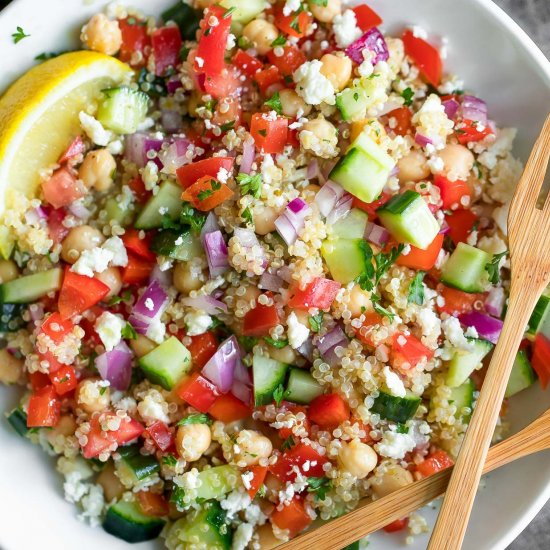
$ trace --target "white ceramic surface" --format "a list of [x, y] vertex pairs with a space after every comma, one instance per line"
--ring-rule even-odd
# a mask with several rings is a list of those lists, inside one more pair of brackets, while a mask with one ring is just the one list
[[[433, 34], [446, 36], [450, 42], [446, 69], [461, 75], [467, 88], [488, 100], [491, 116], [501, 124], [519, 127], [516, 152], [525, 159], [550, 107], [550, 64], [523, 31], [490, 0], [369, 0], [369, 4], [385, 18], [384, 28], [397, 31], [406, 24], [419, 24]], [[45, 457], [41, 450], [15, 435], [3, 420], [0, 425], [0, 549], [5, 550], [27, 550], [56, 548], [86, 550], [127, 550], [127, 544], [106, 534], [102, 530], [86, 527], [77, 520], [75, 508], [63, 500], [61, 478], [54, 472], [52, 460]], [[550, 453], [544, 453], [523, 460], [489, 476], [478, 496], [464, 547], [468, 550], [503, 550], [524, 528], [550, 496]], [[16, 77], [34, 64], [33, 56], [45, 51], [56, 51], [76, 46], [80, 25], [94, 12], [108, 3], [104, 0], [15, 0], [0, 16], [0, 92]], [[513, 431], [520, 429], [550, 405], [550, 394], [541, 392], [538, 386], [515, 397], [510, 404], [510, 418]], [[375, 550], [396, 550], [403, 548], [404, 534], [389, 535], [374, 535], [370, 549]], [[128, 4], [140, 7], [153, 15], [174, 0], [128, 0]], [[2, 388], [0, 392], [0, 410], [8, 410], [17, 400], [15, 393]], [[32, 36], [16, 45], [12, 44], [11, 35], [19, 25]], [[419, 550], [426, 547], [427, 534], [418, 537], [410, 550]], [[135, 549], [163, 548], [161, 543], [135, 545]], [[434, 511], [427, 508], [426, 515], [433, 521]]]

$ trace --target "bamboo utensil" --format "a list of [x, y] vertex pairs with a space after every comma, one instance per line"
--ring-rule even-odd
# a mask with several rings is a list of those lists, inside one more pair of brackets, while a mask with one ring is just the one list
[[[345, 546], [424, 506], [445, 492], [452, 472], [451, 468], [406, 486], [374, 502], [364, 499], [355, 510], [318, 528], [308, 532], [289, 542], [277, 547], [278, 550], [339, 550]], [[490, 449], [482, 473], [487, 473], [518, 459], [550, 448], [550, 408], [524, 429]]]
[[527, 323], [537, 301], [550, 280], [550, 244], [547, 239], [550, 232], [550, 200], [547, 196], [541, 209], [536, 207], [550, 156], [550, 116], [548, 116], [519, 182], [511, 203], [508, 219], [508, 236], [511, 266], [511, 280], [508, 307], [503, 328], [496, 346], [469, 426], [466, 434], [427, 550], [460, 550], [484, 464], [515, 357]]

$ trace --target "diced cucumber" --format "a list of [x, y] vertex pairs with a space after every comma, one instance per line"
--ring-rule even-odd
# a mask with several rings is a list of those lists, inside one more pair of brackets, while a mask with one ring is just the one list
[[440, 231], [440, 226], [419, 193], [408, 190], [401, 194], [394, 196], [385, 204], [377, 210], [380, 221], [398, 242], [411, 244], [421, 249], [427, 249]]
[[135, 502], [120, 501], [109, 507], [103, 523], [103, 527], [105, 531], [127, 542], [134, 543], [155, 539], [160, 533], [166, 522], [162, 519], [143, 514], [138, 504]]
[[259, 355], [254, 355], [252, 365], [254, 388], [254, 397], [256, 406], [260, 406], [270, 404], [273, 400], [273, 393], [278, 386], [285, 383], [284, 382], [288, 368], [288, 365], [272, 359], [268, 357]]
[[332, 230], [330, 236], [331, 239], [363, 239], [365, 234], [366, 228], [368, 221], [368, 215], [364, 212], [354, 207], [346, 216], [336, 221], [332, 226]]
[[358, 148], [374, 160], [389, 172], [394, 168], [396, 164], [392, 157], [379, 145], [371, 138], [368, 131], [363, 130], [352, 143], [350, 148]]
[[136, 482], [140, 481], [152, 476], [160, 471], [160, 466], [158, 461], [154, 455], [142, 455], [140, 452], [140, 446], [136, 445], [129, 445], [131, 446], [119, 447], [118, 452], [121, 456], [121, 460], [117, 462], [117, 471], [121, 466], [124, 471], [124, 475], [133, 477]]
[[188, 373], [191, 367], [191, 355], [188, 349], [173, 335], [150, 352], [138, 359], [138, 363], [146, 376], [151, 382], [161, 385], [164, 389], [169, 390], [173, 389], [178, 382]]
[[347, 191], [361, 200], [368, 203], [372, 202], [379, 196], [387, 181], [390, 171], [385, 168], [378, 162], [359, 148], [351, 148], [338, 162], [331, 171], [329, 177], [334, 181], [339, 184]]
[[336, 95], [336, 105], [339, 110], [344, 121], [355, 121], [363, 119], [365, 117], [367, 108], [368, 98], [366, 91], [361, 86], [354, 86], [345, 89]]
[[550, 337], [550, 296], [543, 294], [539, 299], [529, 320], [527, 332], [533, 335], [541, 331], [545, 336]]
[[239, 483], [240, 475], [238, 471], [235, 467], [228, 465], [223, 465], [203, 470], [197, 475], [197, 480], [200, 481], [196, 489], [197, 495], [197, 499], [205, 500], [214, 499], [220, 500], [225, 495], [238, 487]]
[[524, 350], [520, 350], [517, 354], [514, 363], [510, 377], [506, 388], [505, 397], [508, 398], [518, 393], [531, 386], [536, 380], [536, 376], [534, 371]]
[[8, 422], [17, 433], [21, 436], [26, 436], [28, 431], [27, 422], [27, 415], [19, 406], [7, 414], [6, 418]]
[[191, 511], [187, 516], [176, 521], [170, 529], [167, 535], [166, 541], [168, 548], [206, 548], [209, 550], [230, 550], [232, 542], [232, 529], [230, 524], [227, 520], [226, 513], [215, 499], [205, 503], [201, 509]]
[[296, 403], [303, 404], [307, 404], [320, 395], [324, 393], [324, 389], [307, 370], [296, 368], [291, 368], [284, 396], [286, 400]]
[[136, 132], [138, 125], [144, 121], [147, 114], [149, 102], [149, 97], [142, 91], [134, 90], [127, 86], [120, 86], [120, 87], [102, 90], [104, 96], [99, 105], [97, 115], [97, 120], [106, 128], [120, 134], [132, 134]]
[[493, 348], [493, 344], [483, 339], [466, 338], [471, 345], [471, 350], [455, 350], [453, 355], [448, 364], [449, 369], [446, 380], [447, 385], [453, 388], [457, 388], [462, 385], [479, 366], [484, 358]]
[[17, 331], [26, 324], [22, 317], [23, 312], [27, 309], [27, 306], [23, 304], [16, 304], [4, 303], [0, 305], [0, 333], [11, 332]]
[[13, 251], [15, 244], [15, 239], [10, 229], [6, 226], [0, 226], [0, 256], [4, 259], [9, 259]]
[[106, 200], [104, 207], [105, 212], [106, 210], [108, 221], [115, 221], [122, 227], [126, 227], [130, 225], [133, 221], [135, 213], [134, 208], [123, 208], [119, 201], [117, 201], [115, 197], [111, 197]]
[[475, 293], [484, 291], [488, 281], [485, 267], [491, 260], [491, 255], [484, 251], [462, 242], [460, 242], [445, 263], [441, 271], [441, 282], [448, 286], [453, 287], [468, 293]]
[[265, 2], [262, 0], [222, 0], [218, 3], [228, 9], [235, 8], [231, 15], [232, 19], [232, 22], [245, 24], [252, 20], [259, 14], [263, 12], [265, 8]]
[[[458, 387], [452, 388], [450, 397], [449, 398], [449, 402], [455, 405], [457, 409], [455, 415], [458, 419], [462, 417], [466, 422], [470, 420], [474, 397], [475, 386], [472, 380], [469, 377], [465, 382]], [[466, 407], [471, 411], [466, 414], [463, 413]]]
[[346, 284], [354, 280], [360, 275], [365, 272], [367, 259], [364, 250], [365, 241], [362, 239], [356, 239], [350, 240], [344, 239], [334, 240], [330, 239], [323, 242], [321, 249], [322, 255], [327, 265], [333, 279], [343, 284]]
[[189, 229], [180, 231], [171, 229], [167, 229], [158, 232], [153, 238], [150, 248], [155, 253], [182, 261], [188, 261], [202, 254], [203, 250], [200, 240], [192, 234]]
[[171, 20], [176, 23], [180, 30], [180, 33], [183, 40], [196, 40], [196, 32], [199, 27], [199, 23], [202, 17], [202, 12], [193, 8], [184, 2], [179, 1], [178, 3], [161, 13], [162, 20], [166, 23]]
[[404, 423], [414, 416], [421, 402], [421, 398], [415, 395], [411, 392], [407, 390], [406, 397], [397, 397], [381, 390], [379, 394], [376, 398], [370, 412], [378, 414], [381, 418], [400, 423]]
[[181, 199], [182, 189], [179, 185], [166, 180], [160, 187], [158, 193], [150, 198], [141, 212], [136, 221], [135, 226], [138, 229], [151, 229], [161, 227], [163, 219], [167, 218], [173, 221], [178, 219], [181, 211], [183, 203]]
[[49, 270], [18, 278], [0, 285], [0, 303], [27, 303], [32, 302], [42, 297], [50, 292], [60, 290], [62, 281], [62, 272], [61, 268], [54, 268]]

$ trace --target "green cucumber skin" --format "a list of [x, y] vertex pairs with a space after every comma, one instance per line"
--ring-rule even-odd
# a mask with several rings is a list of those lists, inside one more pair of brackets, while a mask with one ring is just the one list
[[525, 351], [521, 350], [517, 354], [505, 392], [505, 399], [513, 396], [534, 384], [537, 378]]
[[[175, 259], [181, 261], [188, 261], [200, 255], [203, 250], [199, 240], [193, 236], [189, 230], [185, 231], [179, 231], [170, 229], [166, 229], [158, 232], [153, 238], [150, 249], [157, 254]], [[179, 241], [182, 241], [178, 244], [175, 244]]]
[[[181, 212], [183, 203], [181, 199], [182, 189], [179, 185], [166, 180], [160, 187], [158, 193], [150, 198], [139, 215], [135, 223], [135, 228], [147, 230], [161, 227], [165, 216], [173, 221], [177, 220]], [[160, 213], [161, 209], [167, 209], [164, 215]]]
[[28, 431], [27, 422], [27, 414], [20, 408], [14, 408], [7, 416], [7, 421], [16, 432], [18, 434], [23, 437], [27, 435]]
[[395, 215], [400, 215], [405, 213], [407, 209], [419, 199], [421, 199], [421, 195], [414, 191], [408, 190], [401, 194], [393, 197], [383, 205], [377, 209], [377, 213], [387, 213]]
[[421, 402], [421, 398], [410, 394], [403, 398], [394, 396], [382, 391], [381, 390], [370, 411], [377, 414], [384, 419], [400, 423], [404, 423], [415, 415], [418, 408]]
[[452, 388], [449, 400], [453, 402], [457, 409], [455, 416], [458, 418], [462, 417], [467, 421], [471, 416], [471, 412], [467, 415], [462, 415], [461, 410], [467, 406], [471, 410], [473, 406], [475, 386], [472, 380], [469, 377], [462, 385], [456, 388]]
[[534, 335], [540, 332], [549, 339], [550, 337], [550, 296], [543, 294], [539, 299], [531, 316], [528, 325], [528, 334]]
[[29, 303], [37, 300], [50, 292], [59, 290], [61, 287], [63, 273], [61, 268], [54, 268], [46, 271], [24, 276], [18, 278], [0, 285], [0, 303], [9, 303], [16, 304]]
[[348, 121], [359, 120], [365, 117], [368, 97], [364, 89], [360, 87], [353, 87], [344, 90], [336, 96], [336, 105], [342, 116], [343, 120]]
[[364, 273], [366, 266], [366, 259], [364, 251], [362, 247], [364, 241], [359, 239], [350, 240], [346, 239], [324, 241], [321, 248], [322, 255], [334, 280], [343, 284], [347, 284], [353, 281], [359, 276]]
[[473, 349], [469, 351], [456, 350], [453, 356], [448, 363], [449, 368], [446, 380], [446, 384], [452, 388], [457, 388], [463, 384], [477, 368], [484, 358], [494, 347], [490, 342], [482, 339], [478, 339], [468, 338], [467, 340], [473, 344]]
[[149, 517], [142, 514], [137, 503], [120, 501], [109, 508], [103, 522], [103, 529], [116, 537], [131, 543], [143, 542], [157, 538], [162, 530], [166, 522], [161, 519]]
[[256, 406], [260, 406], [270, 404], [273, 400], [273, 394], [276, 388], [284, 383], [289, 366], [288, 365], [274, 360], [264, 356], [254, 355], [252, 368], [254, 384], [254, 397]]
[[148, 110], [149, 98], [144, 92], [132, 89], [127, 86], [119, 86], [121, 87], [103, 90], [104, 98], [100, 101], [97, 114], [97, 120], [106, 128], [120, 134], [132, 134], [136, 132], [139, 124], [144, 121]]
[[324, 389], [313, 377], [307, 370], [296, 368], [291, 368], [285, 392], [285, 400], [300, 404], [308, 404], [315, 398], [324, 393]]
[[161, 15], [162, 19], [165, 23], [169, 21], [175, 22], [179, 28], [181, 36], [183, 40], [195, 40], [196, 36], [196, 32], [199, 28], [199, 24], [203, 13], [182, 2], [179, 2], [166, 10]]
[[118, 451], [126, 465], [131, 469], [135, 476], [140, 481], [157, 473], [160, 472], [160, 464], [153, 455], [143, 455], [139, 452], [141, 448], [137, 445], [128, 446], [119, 448]]
[[468, 293], [477, 293], [485, 290], [487, 280], [487, 273], [484, 268], [491, 261], [491, 255], [481, 250], [461, 242], [456, 248], [443, 266], [441, 273], [441, 281], [446, 285]]

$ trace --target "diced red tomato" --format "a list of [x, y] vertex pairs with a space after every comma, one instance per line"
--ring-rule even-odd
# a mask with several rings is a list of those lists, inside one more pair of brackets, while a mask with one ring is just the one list
[[260, 337], [269, 335], [269, 331], [279, 323], [279, 315], [276, 306], [274, 305], [269, 306], [258, 303], [255, 307], [246, 313], [243, 320], [243, 335], [248, 336], [256, 336]]
[[179, 56], [182, 44], [182, 40], [179, 28], [176, 26], [169, 26], [156, 29], [151, 36], [151, 43], [153, 51], [155, 63], [155, 75], [160, 76], [165, 74], [168, 68], [177, 66], [179, 60]]
[[448, 234], [455, 245], [461, 242], [466, 242], [469, 235], [478, 220], [477, 216], [470, 210], [456, 210], [446, 216], [445, 219], [450, 228]]
[[328, 430], [333, 430], [350, 417], [350, 409], [348, 405], [340, 395], [333, 393], [332, 394], [322, 395], [315, 398], [309, 405], [309, 419], [323, 429]]
[[[294, 415], [295, 415], [301, 412], [306, 416], [302, 423], [304, 430], [308, 433], [310, 432], [311, 424], [307, 416], [307, 408], [303, 406], [297, 405], [294, 403], [283, 401], [279, 408], [283, 412], [290, 411]], [[293, 435], [292, 429], [289, 427], [283, 427], [278, 430], [279, 437], [283, 440], [285, 440]]]
[[148, 491], [140, 491], [136, 494], [139, 505], [144, 515], [155, 517], [160, 517], [167, 516], [169, 512], [169, 505], [163, 495], [147, 490]]
[[238, 49], [235, 55], [232, 60], [232, 63], [240, 69], [242, 73], [250, 77], [251, 77], [259, 70], [263, 67], [263, 63], [255, 57], [251, 55], [242, 49]]
[[268, 469], [266, 466], [254, 465], [256, 466], [248, 466], [247, 471], [252, 473], [253, 475], [252, 479], [249, 482], [250, 487], [247, 490], [247, 494], [248, 493], [251, 499], [253, 499], [261, 487], [264, 482]]
[[200, 160], [183, 166], [177, 169], [176, 172], [178, 180], [183, 187], [187, 188], [194, 184], [201, 178], [205, 176], [216, 178], [219, 171], [222, 168], [230, 172], [233, 170], [234, 158], [230, 157], [211, 157], [206, 159]]
[[125, 248], [129, 251], [146, 260], [152, 261], [156, 261], [156, 254], [150, 250], [150, 245], [152, 238], [152, 233], [146, 233], [143, 239], [139, 238], [140, 231], [133, 228], [127, 228], [125, 233], [122, 238]]
[[392, 129], [397, 135], [404, 136], [410, 133], [412, 125], [412, 114], [411, 110], [407, 107], [401, 107], [390, 112], [386, 115], [388, 120], [393, 118], [396, 122], [394, 127], [390, 129]]
[[69, 365], [61, 365], [59, 369], [50, 374], [50, 379], [55, 390], [58, 395], [63, 395], [72, 391], [75, 389], [78, 383], [74, 367]]
[[436, 87], [440, 84], [443, 68], [442, 61], [438, 50], [433, 46], [424, 40], [414, 36], [412, 30], [408, 29], [403, 33], [403, 40], [406, 54], [410, 57], [419, 68], [422, 74], [430, 84]]
[[196, 371], [180, 384], [176, 390], [176, 395], [185, 401], [200, 412], [206, 413], [214, 403], [219, 395], [219, 393], [215, 385], [210, 382]]
[[404, 529], [408, 526], [409, 520], [408, 516], [407, 518], [398, 519], [384, 527], [383, 528], [384, 532], [391, 533], [400, 531]]
[[78, 155], [83, 154], [86, 148], [81, 136], [79, 134], [71, 143], [69, 146], [61, 156], [58, 161], [58, 164], [63, 164], [67, 162]]
[[[232, 19], [230, 14], [228, 14], [226, 9], [218, 5], [212, 5], [206, 11], [204, 17], [201, 22], [201, 27], [202, 31], [199, 40], [197, 52], [197, 58], [201, 59], [202, 63], [198, 63], [195, 59], [195, 67], [199, 73], [204, 73], [208, 75], [218, 75], [225, 66], [225, 52]], [[211, 20], [216, 20], [215, 26], [210, 25]]]
[[381, 315], [375, 312], [365, 313], [365, 318], [361, 327], [356, 330], [356, 337], [360, 340], [366, 345], [373, 348], [374, 343], [372, 339], [371, 333], [370, 329], [376, 325], [382, 324], [383, 318]]
[[270, 65], [270, 67], [260, 70], [255, 73], [253, 77], [254, 81], [258, 84], [260, 91], [265, 95], [268, 90], [273, 90], [277, 87], [278, 88], [283, 88], [283, 78], [278, 68]]
[[391, 360], [393, 367], [403, 370], [408, 370], [414, 367], [424, 359], [431, 359], [434, 352], [422, 344], [419, 339], [412, 335], [408, 335], [398, 332], [393, 335], [393, 343], [391, 353]]
[[398, 258], [396, 262], [399, 265], [419, 270], [430, 270], [435, 264], [443, 245], [444, 238], [444, 234], [438, 234], [425, 251], [421, 249], [411, 245], [409, 253], [405, 255], [401, 254]]
[[243, 86], [239, 78], [239, 72], [233, 67], [226, 67], [216, 74], [206, 74], [203, 85], [206, 93], [217, 99], [227, 98], [232, 95], [235, 95], [238, 89]]
[[459, 143], [464, 145], [468, 143], [480, 141], [493, 134], [493, 130], [488, 125], [484, 126], [472, 120], [463, 120], [456, 128], [455, 132]]
[[293, 45], [288, 45], [283, 48], [283, 55], [281, 56], [275, 55], [274, 50], [270, 50], [267, 55], [268, 60], [273, 66], [277, 67], [280, 73], [284, 76], [292, 75], [296, 69], [306, 61], [306, 56], [300, 49]]
[[438, 312], [444, 312], [454, 316], [470, 312], [474, 309], [475, 302], [480, 300], [483, 298], [483, 294], [469, 293], [443, 285], [439, 285], [437, 288], [444, 301], [444, 305], [441, 306], [437, 305]]
[[241, 104], [238, 98], [232, 97], [226, 97], [222, 102], [218, 102], [214, 110], [212, 118], [212, 123], [221, 126], [230, 124], [231, 129], [236, 128], [240, 125], [242, 112]]
[[[59, 312], [54, 312], [44, 321], [40, 329], [40, 334], [43, 334], [49, 337], [56, 346], [60, 344], [69, 333], [73, 331], [74, 325], [70, 320], [64, 320]], [[41, 361], [47, 361], [49, 364], [49, 370], [50, 374], [56, 372], [62, 365], [51, 351], [47, 351], [44, 353], [37, 352]]]
[[255, 142], [257, 149], [262, 150], [266, 153], [273, 154], [282, 152], [287, 141], [288, 125], [288, 119], [278, 115], [273, 121], [264, 113], [254, 113], [252, 117], [250, 125], [250, 132]]
[[436, 450], [428, 455], [425, 460], [416, 466], [416, 471], [423, 477], [428, 477], [443, 470], [453, 466], [454, 462], [444, 450]]
[[303, 443], [299, 443], [283, 453], [275, 464], [269, 466], [269, 471], [283, 482], [296, 480], [297, 474], [292, 467], [297, 466], [302, 472], [302, 466], [306, 461], [310, 461], [309, 469], [303, 473], [311, 477], [324, 477], [323, 465], [327, 463], [328, 459], [321, 455], [312, 447]]
[[226, 184], [222, 183], [213, 177], [207, 175], [202, 177], [184, 191], [182, 195], [182, 199], [190, 203], [195, 208], [202, 211], [207, 211], [211, 210], [232, 196], [233, 192]]
[[158, 449], [164, 452], [171, 448], [174, 444], [174, 437], [172, 433], [166, 424], [160, 421], [155, 421], [154, 423], [147, 427], [146, 431], [154, 442]]
[[40, 389], [51, 384], [50, 377], [45, 373], [39, 372], [41, 371], [36, 371], [27, 375], [31, 384], [33, 392], [35, 392]]
[[87, 459], [98, 457], [101, 454], [106, 451], [114, 444], [118, 446], [126, 444], [139, 437], [144, 431], [144, 427], [138, 422], [132, 418], [128, 417], [120, 422], [119, 430], [113, 431], [102, 431], [100, 419], [106, 419], [109, 417], [117, 418], [115, 412], [107, 412], [94, 415], [90, 421], [90, 429], [87, 435], [87, 441], [82, 450], [83, 457]]
[[280, 529], [284, 530], [288, 530], [290, 537], [293, 537], [304, 530], [311, 524], [313, 520], [309, 514], [308, 514], [303, 501], [300, 497], [295, 496], [287, 505], [283, 506], [281, 510], [275, 509], [271, 516], [271, 522]]
[[284, 33], [296, 38], [300, 38], [304, 36], [306, 31], [312, 22], [312, 16], [306, 11], [302, 11], [298, 14], [295, 12], [285, 16], [282, 11], [282, 4], [275, 9], [275, 25]]
[[129, 181], [128, 185], [132, 191], [138, 203], [143, 204], [150, 198], [151, 192], [146, 189], [142, 177], [138, 176]]
[[203, 368], [217, 350], [219, 343], [217, 338], [212, 331], [208, 331], [200, 335], [191, 336], [191, 343], [187, 347], [191, 354], [192, 364], [195, 368]]
[[542, 333], [538, 333], [535, 338], [533, 348], [532, 365], [539, 378], [542, 389], [545, 390], [550, 382], [550, 342]]
[[48, 227], [49, 236], [56, 244], [61, 243], [68, 233], [69, 229], [63, 225], [63, 221], [66, 216], [65, 210], [61, 208], [57, 209], [52, 208], [49, 212], [47, 221]]
[[61, 315], [65, 320], [76, 314], [80, 314], [99, 302], [110, 292], [110, 288], [104, 283], [97, 278], [81, 275], [71, 271], [68, 266], [65, 271], [63, 282], [59, 295], [58, 306]]
[[302, 290], [298, 287], [293, 287], [292, 296], [288, 304], [290, 308], [307, 309], [316, 307], [322, 310], [328, 310], [331, 306], [341, 285], [341, 284], [335, 281], [321, 277], [317, 277]]
[[361, 4], [352, 8], [356, 16], [357, 25], [364, 33], [371, 29], [380, 25], [383, 21], [381, 17], [373, 10], [365, 4]]
[[356, 197], [353, 197], [353, 207], [362, 210], [368, 214], [369, 221], [375, 221], [378, 217], [376, 210], [386, 203], [392, 196], [388, 193], [383, 191], [378, 199], [370, 203], [366, 203], [362, 201]]
[[463, 208], [464, 206], [468, 206], [468, 202], [464, 205], [462, 201], [463, 197], [471, 197], [471, 192], [470, 188], [466, 182], [461, 180], [451, 181], [442, 175], [436, 175], [434, 179], [434, 183], [439, 189], [442, 202], [442, 208], [446, 210], [453, 209]]
[[228, 423], [247, 418], [251, 416], [251, 408], [245, 404], [231, 393], [229, 393], [218, 396], [207, 412], [215, 419], [225, 423]]
[[154, 262], [146, 260], [130, 252], [128, 255], [128, 264], [122, 268], [122, 282], [129, 285], [140, 284], [147, 281], [155, 264]]
[[82, 183], [76, 177], [73, 173], [66, 168], [60, 168], [54, 172], [52, 176], [42, 184], [42, 188], [45, 200], [55, 208], [59, 208], [69, 205], [80, 198], [85, 195], [85, 189]]
[[53, 385], [47, 385], [35, 391], [29, 399], [27, 417], [27, 427], [53, 427], [57, 425], [60, 417], [61, 403], [57, 395]]
[[137, 52], [142, 53], [141, 60], [134, 65], [138, 66], [143, 65], [146, 60], [143, 54], [145, 49], [150, 43], [146, 22], [139, 20], [134, 17], [120, 19], [118, 22], [122, 37], [122, 42], [119, 54], [120, 59], [125, 62], [131, 64], [133, 54]]

